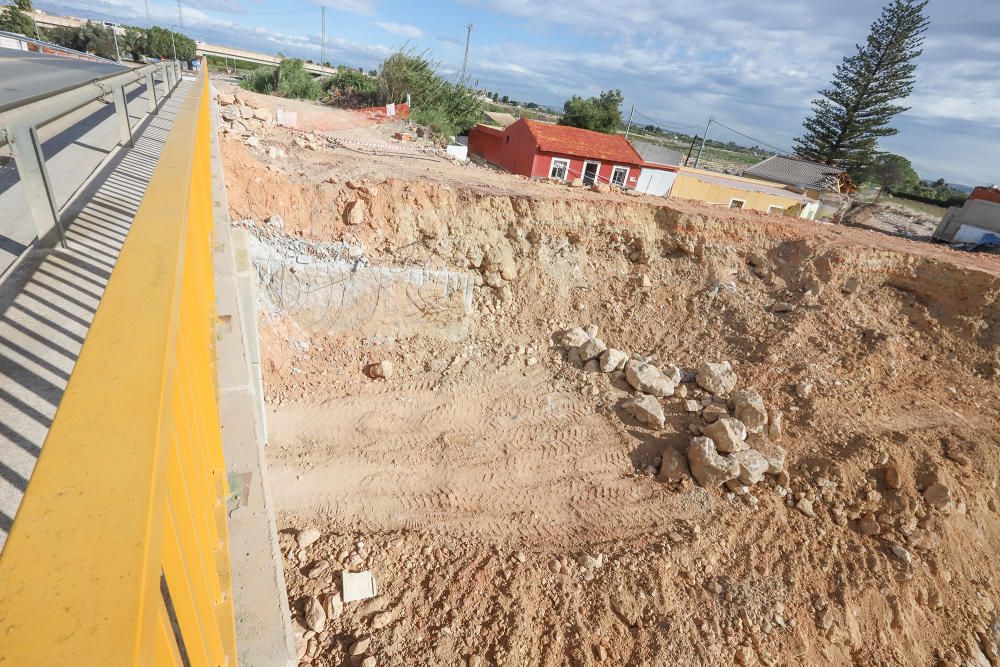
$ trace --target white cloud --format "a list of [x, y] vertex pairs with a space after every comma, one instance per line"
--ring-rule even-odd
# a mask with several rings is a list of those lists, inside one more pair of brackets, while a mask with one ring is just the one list
[[375, 25], [388, 32], [405, 37], [413, 39], [418, 39], [424, 36], [424, 31], [415, 26], [391, 22], [378, 21]]

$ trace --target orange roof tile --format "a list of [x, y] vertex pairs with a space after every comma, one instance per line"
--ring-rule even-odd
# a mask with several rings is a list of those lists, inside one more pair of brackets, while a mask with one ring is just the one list
[[615, 134], [608, 134], [574, 127], [558, 125], [523, 119], [542, 151], [613, 162], [639, 165], [643, 164], [643, 159], [624, 136]]

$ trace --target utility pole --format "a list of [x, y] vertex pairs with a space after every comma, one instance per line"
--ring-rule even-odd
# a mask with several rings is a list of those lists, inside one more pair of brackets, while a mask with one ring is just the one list
[[708, 132], [711, 125], [714, 121], [714, 116], [710, 116], [706, 128], [704, 136], [702, 137], [702, 141], [695, 161], [694, 168], [698, 167], [700, 161], [707, 137]]
[[632, 105], [629, 117], [625, 134], [625, 138], [628, 139], [633, 118], [636, 106]]
[[178, 16], [178, 25], [181, 30], [184, 26], [183, 21], [182, 11], [181, 0], [177, 0]]
[[471, 35], [475, 28], [471, 22], [466, 25], [467, 31], [467, 37], [460, 83], [464, 83], [467, 76], [467, 72], [468, 58], [471, 39]]
[[693, 136], [689, 149], [685, 158], [684, 165], [686, 167], [688, 163], [694, 147], [696, 143], [700, 137], [697, 134]]
[[151, 28], [151, 23], [149, 7], [149, 1], [145, 0], [145, 8], [146, 20], [147, 28]]
[[171, 30], [171, 40], [173, 53], [173, 57], [174, 61], [177, 61], [176, 47], [175, 44], [174, 32], [175, 31]]
[[325, 67], [326, 59], [326, 5], [321, 5], [321, 21], [322, 25], [321, 40], [321, 52], [320, 65]]

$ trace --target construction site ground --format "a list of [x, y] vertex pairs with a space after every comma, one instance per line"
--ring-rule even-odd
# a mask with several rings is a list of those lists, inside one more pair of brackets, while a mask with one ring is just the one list
[[[1000, 621], [997, 554], [1000, 550], [1000, 259], [852, 227], [532, 181], [443, 157], [424, 141], [398, 142], [392, 133], [413, 128], [315, 104], [244, 95], [244, 105], [297, 110], [298, 127], [227, 132], [221, 141], [232, 221], [253, 234], [273, 491], [299, 658], [304, 665], [951, 665], [999, 665]], [[754, 389], [765, 402], [770, 425], [747, 440], [788, 451], [782, 470], [746, 487], [699, 485], [685, 466], [690, 439], [708, 427], [708, 411], [732, 413], [733, 404], [701, 387], [694, 374], [703, 363], [729, 361], [739, 390]], [[679, 372], [675, 395], [655, 399], [666, 417], [662, 429], [636, 420], [626, 374], [600, 371], [564, 346], [564, 331], [586, 326], [609, 346]], [[372, 572], [379, 595], [345, 603], [341, 583], [343, 572]]]

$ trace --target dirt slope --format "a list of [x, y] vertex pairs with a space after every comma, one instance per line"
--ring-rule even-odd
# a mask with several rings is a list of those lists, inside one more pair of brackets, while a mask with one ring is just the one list
[[[341, 152], [289, 150], [266, 171], [242, 144], [223, 143], [232, 215], [280, 249], [319, 256], [341, 240], [372, 264], [469, 271], [476, 282], [464, 340], [448, 340], [430, 317], [419, 334], [398, 338], [390, 327], [374, 336], [333, 335], [288, 302], [276, 309], [271, 285], [261, 285], [266, 388], [272, 411], [270, 456], [290, 593], [305, 665], [358, 664], [365, 654], [381, 665], [729, 665], [734, 664], [997, 665], [1000, 442], [1000, 261], [866, 232], [743, 212], [718, 212], [688, 203], [592, 193], [490, 177], [471, 187], [394, 172], [390, 180], [345, 183], [362, 167]], [[741, 387], [755, 388], [782, 419], [788, 479], [769, 478], [744, 495], [655, 479], [663, 454], [683, 450], [704, 419], [677, 396], [659, 399], [667, 419], [663, 430], [642, 426], [622, 409], [632, 390], [620, 375], [583, 371], [553, 342], [556, 332], [587, 323], [613, 347], [691, 371], [704, 361], [732, 361]], [[339, 572], [365, 570], [375, 573], [382, 595], [339, 606]], [[307, 628], [305, 604], [311, 595], [325, 602], [329, 616], [318, 633]], [[302, 550], [295, 534], [310, 524], [323, 536]], [[948, 503], [928, 502], [923, 493], [936, 483], [948, 488]], [[394, 369], [386, 380], [368, 377], [369, 365], [388, 360]], [[371, 638], [353, 663], [347, 657], [354, 643]], [[338, 163], [336, 184], [316, 164]], [[689, 397], [707, 398], [693, 381], [685, 381]], [[813, 517], [795, 507], [801, 498], [813, 501]], [[355, 205], [363, 209], [361, 224], [348, 224]], [[261, 223], [277, 212], [284, 228]], [[869, 513], [879, 532], [861, 531]], [[374, 157], [362, 166], [369, 176], [379, 165]]]

